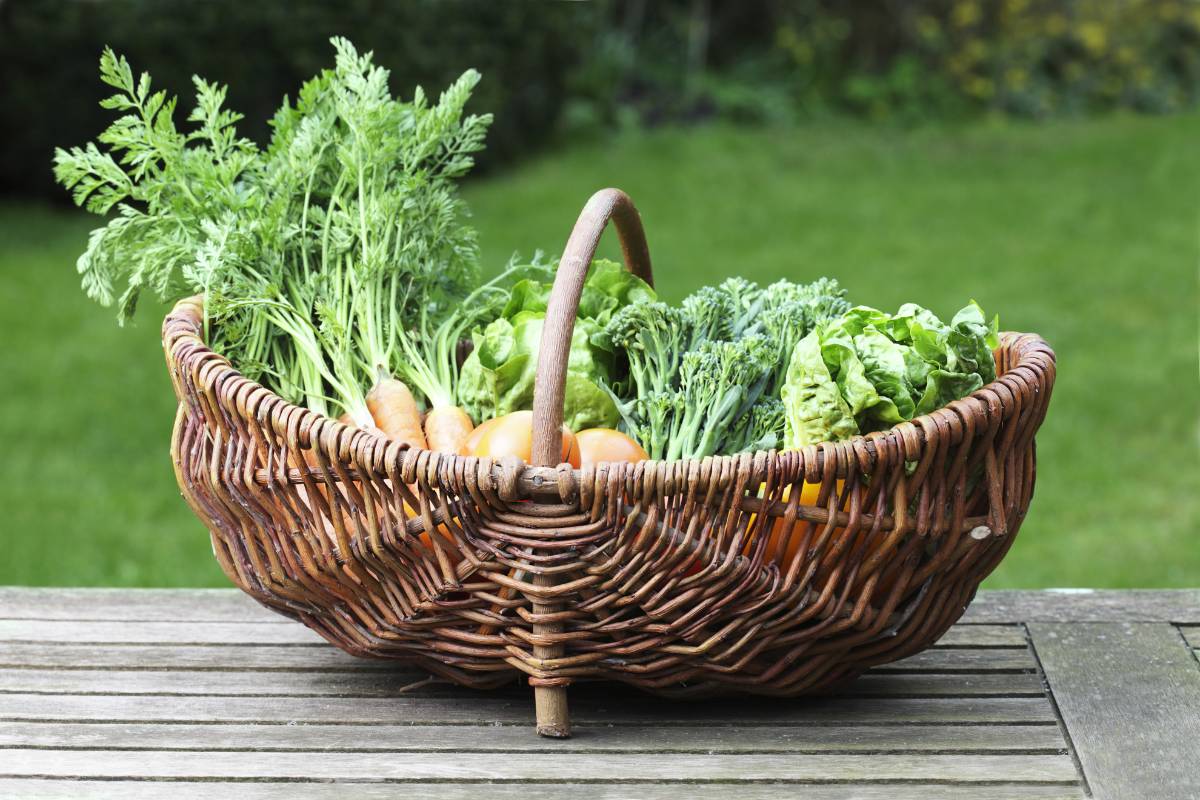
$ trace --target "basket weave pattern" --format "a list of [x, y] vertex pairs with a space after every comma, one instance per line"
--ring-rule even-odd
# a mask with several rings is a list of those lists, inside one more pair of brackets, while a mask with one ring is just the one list
[[[613, 679], [666, 695], [697, 695], [731, 691], [790, 696], [815, 691], [926, 648], [951, 626], [1012, 543], [1030, 502], [1035, 476], [1034, 435], [1045, 414], [1055, 373], [1054, 354], [1038, 336], [1005, 333], [997, 355], [998, 379], [970, 396], [891, 430], [794, 451], [665, 463], [536, 466], [413, 449], [296, 407], [238, 373], [203, 342], [200, 299], [179, 302], [164, 322], [164, 347], [179, 405], [171, 449], [182, 494], [211, 532], [214, 553], [229, 578], [258, 601], [311, 627], [337, 646], [356, 655], [405, 660], [460, 684], [485, 689], [525, 675], [535, 687], [562, 687], [577, 679]], [[800, 502], [804, 483], [821, 486], [813, 505]]]

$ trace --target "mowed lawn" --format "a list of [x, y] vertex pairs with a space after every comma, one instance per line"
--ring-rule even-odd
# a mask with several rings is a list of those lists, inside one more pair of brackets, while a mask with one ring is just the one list
[[[661, 293], [673, 301], [700, 285], [738, 274], [763, 281], [837, 276], [858, 302], [892, 308], [905, 301], [918, 301], [947, 316], [974, 297], [1008, 329], [1039, 332], [1059, 355], [1059, 383], [1038, 443], [1038, 483], [1033, 506], [1010, 554], [988, 583], [991, 587], [1200, 585], [1200, 383], [1197, 376], [1197, 267], [1200, 116], [1124, 118], [1032, 124], [999, 123], [908, 132], [833, 124], [782, 132], [709, 128], [663, 131], [565, 148], [467, 187], [488, 268], [497, 269], [513, 251], [559, 250], [589, 193], [608, 184], [629, 190], [643, 214]], [[158, 344], [162, 309], [147, 303], [137, 325], [124, 329], [80, 293], [73, 265], [93, 221], [73, 213], [9, 204], [0, 208], [0, 584], [226, 585], [210, 554], [206, 533], [178, 495], [167, 452], [174, 407]], [[610, 236], [604, 251], [618, 254]]]

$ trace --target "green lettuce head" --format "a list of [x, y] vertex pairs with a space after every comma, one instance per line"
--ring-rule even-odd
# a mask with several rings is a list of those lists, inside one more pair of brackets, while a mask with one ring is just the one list
[[996, 317], [988, 324], [981, 308], [973, 301], [957, 313], [948, 326], [930, 311], [914, 304], [905, 304], [893, 315], [860, 305], [813, 331], [795, 347], [781, 392], [785, 408], [785, 447], [797, 448], [823, 441], [837, 441], [864, 432], [884, 429], [937, 409], [982, 387], [996, 378], [993, 351], [998, 345]]

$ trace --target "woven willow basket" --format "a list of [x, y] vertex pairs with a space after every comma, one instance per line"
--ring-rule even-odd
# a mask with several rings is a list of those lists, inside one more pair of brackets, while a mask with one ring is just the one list
[[171, 448], [178, 482], [190, 506], [211, 531], [214, 553], [230, 579], [262, 604], [298, 620], [351, 654], [403, 660], [460, 684], [487, 689], [524, 675], [535, 690], [539, 733], [568, 736], [566, 686], [582, 679], [618, 680], [662, 695], [691, 696], [736, 692], [786, 696], [814, 692], [928, 647], [953, 624], [1012, 543], [1030, 502], [1035, 476], [1034, 435], [1045, 415], [1055, 373], [1054, 354], [1036, 335], [1005, 333], [996, 353], [999, 379], [964, 399], [891, 430], [796, 451], [637, 464], [557, 465], [567, 349], [584, 278], [605, 224], [615, 221], [627, 266], [649, 282], [650, 262], [637, 212], [625, 194], [607, 189], [591, 198], [569, 239], [550, 299], [541, 347], [534, 407], [534, 465], [420, 451], [298, 408], [244, 377], [203, 343], [200, 298], [181, 301], [164, 320], [164, 347], [179, 405]]

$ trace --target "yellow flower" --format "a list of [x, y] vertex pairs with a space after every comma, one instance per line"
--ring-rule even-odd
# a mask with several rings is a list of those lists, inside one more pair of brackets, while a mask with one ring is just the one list
[[971, 0], [965, 2], [961, 2], [955, 5], [952, 15], [953, 21], [957, 27], [964, 28], [972, 25], [979, 21], [981, 15], [980, 9], [976, 3]]
[[1102, 25], [1096, 22], [1085, 22], [1079, 26], [1077, 33], [1078, 38], [1089, 52], [1090, 51], [1093, 55], [1103, 52], [1107, 43], [1107, 33]]
[[925, 15], [918, 18], [917, 25], [918, 34], [925, 40], [933, 40], [939, 37], [941, 31], [941, 27], [937, 19], [931, 16]]

